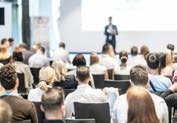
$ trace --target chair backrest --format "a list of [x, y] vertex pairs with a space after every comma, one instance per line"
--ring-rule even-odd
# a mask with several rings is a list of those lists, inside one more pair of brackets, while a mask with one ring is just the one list
[[109, 69], [107, 70], [108, 74], [108, 79], [113, 79], [114, 69]]
[[33, 76], [34, 83], [36, 86], [39, 82], [39, 72], [41, 68], [30, 68], [31, 72]]
[[25, 120], [21, 121], [16, 121], [10, 123], [31, 123], [31, 120]]
[[95, 123], [95, 119], [65, 119], [66, 123]]
[[92, 74], [94, 81], [95, 88], [99, 88], [100, 89], [104, 88], [104, 74]]
[[74, 102], [75, 118], [78, 119], [83, 119], [94, 118], [96, 122], [97, 123], [110, 123], [110, 118], [111, 120], [110, 116], [109, 103], [82, 103]]
[[123, 75], [115, 74], [114, 76], [114, 80], [129, 80], [130, 79], [129, 75]]
[[64, 89], [65, 97], [69, 94], [73, 92], [74, 91], [76, 90], [74, 89]]
[[119, 93], [120, 95], [126, 93], [126, 92], [130, 86], [130, 84], [129, 80], [105, 80], [104, 83], [104, 87], [111, 87], [118, 88], [119, 89]]
[[23, 77], [25, 77], [23, 73], [17, 73], [18, 80], [19, 80], [18, 93], [23, 95], [27, 94], [27, 89], [25, 87], [25, 78]]
[[39, 123], [43, 123], [44, 118], [45, 120], [45, 116], [44, 112], [42, 112], [40, 108], [41, 102], [33, 102], [33, 103], [35, 106], [37, 114], [38, 120]]

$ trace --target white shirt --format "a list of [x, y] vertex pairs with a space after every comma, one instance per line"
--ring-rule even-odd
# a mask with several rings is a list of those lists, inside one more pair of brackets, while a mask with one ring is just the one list
[[[128, 105], [127, 96], [128, 95], [124, 94], [120, 96], [119, 96], [114, 105], [112, 117], [114, 121], [115, 120], [119, 123], [126, 123], [127, 121]], [[168, 109], [166, 104], [164, 100], [165, 99], [163, 99], [160, 97], [154, 94], [150, 93], [151, 96], [155, 106], [155, 110], [158, 118], [163, 122], [161, 123], [168, 123]]]
[[47, 56], [44, 55], [40, 52], [36, 52], [35, 54], [30, 57], [28, 62], [31, 69], [32, 68], [40, 68], [44, 66], [48, 66], [49, 64], [49, 58], [48, 60]]
[[104, 66], [108, 69], [114, 69], [116, 65], [117, 67], [118, 63], [119, 62], [115, 61], [117, 60], [111, 57], [107, 54], [102, 54], [101, 58], [100, 56], [100, 60], [99, 64]]
[[36, 88], [31, 90], [30, 91], [28, 95], [28, 100], [34, 102], [41, 102], [42, 94], [45, 92], [41, 90], [42, 89]]
[[69, 56], [68, 51], [67, 51], [63, 48], [62, 47], [58, 48], [58, 49], [54, 51], [53, 55], [53, 59], [54, 61], [57, 60], [63, 60], [64, 62], [68, 62]]
[[104, 72], [108, 69], [104, 66], [99, 65], [101, 64], [94, 64], [89, 67], [89, 68], [92, 74], [104, 74]]
[[121, 66], [119, 65], [115, 67], [114, 70], [114, 74], [123, 75], [129, 75], [130, 73], [130, 71], [131, 67], [129, 66]]
[[89, 103], [102, 103], [107, 102], [107, 100], [106, 96], [103, 91], [102, 91], [99, 89], [94, 89], [89, 86], [90, 85], [84, 84], [82, 85], [78, 85], [77, 89], [73, 92], [68, 95], [65, 100], [65, 110], [66, 118], [71, 118], [72, 114], [73, 112], [74, 114], [74, 102]]

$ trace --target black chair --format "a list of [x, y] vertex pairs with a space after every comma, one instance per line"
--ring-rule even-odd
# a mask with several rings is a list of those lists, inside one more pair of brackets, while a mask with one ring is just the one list
[[95, 119], [65, 119], [66, 123], [95, 123]]
[[111, 119], [110, 116], [109, 103], [82, 103], [74, 102], [75, 118], [78, 119], [83, 119], [94, 118], [96, 122], [97, 123], [110, 123]]
[[28, 92], [25, 86], [25, 77], [23, 73], [17, 73], [18, 81], [19, 79], [18, 93], [23, 96], [25, 96], [29, 93]]
[[100, 89], [104, 88], [104, 74], [92, 74], [94, 82], [95, 88], [99, 88]]
[[33, 102], [33, 103], [35, 106], [37, 114], [38, 120], [39, 123], [43, 123], [44, 118], [45, 120], [45, 116], [44, 112], [42, 112], [40, 108], [41, 102]]
[[75, 89], [64, 89], [65, 97], [69, 94], [75, 91]]
[[107, 70], [108, 74], [108, 79], [115, 79], [113, 78], [114, 70], [115, 69], [109, 69]]
[[30, 68], [31, 72], [33, 76], [34, 83], [36, 86], [39, 82], [39, 72], [41, 68]]
[[118, 88], [119, 89], [119, 93], [120, 95], [126, 93], [126, 92], [130, 86], [130, 84], [129, 80], [105, 80], [104, 83], [104, 87], [111, 87]]
[[114, 80], [129, 80], [130, 79], [129, 75], [123, 75], [115, 74], [114, 76]]

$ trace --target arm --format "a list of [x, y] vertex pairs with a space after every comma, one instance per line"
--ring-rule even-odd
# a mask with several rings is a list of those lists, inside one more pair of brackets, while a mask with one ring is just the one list
[[31, 121], [31, 123], [38, 123], [37, 113], [35, 107], [33, 103], [32, 102], [32, 107], [29, 113]]
[[107, 36], [110, 34], [107, 32], [108, 26], [106, 26], [105, 29], [104, 34]]
[[118, 35], [119, 34], [117, 28], [117, 26], [115, 26], [115, 35]]

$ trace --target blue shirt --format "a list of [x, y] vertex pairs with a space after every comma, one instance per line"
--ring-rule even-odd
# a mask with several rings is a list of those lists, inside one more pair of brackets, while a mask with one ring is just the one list
[[19, 94], [15, 92], [3, 92], [3, 94], [1, 95], [6, 96], [19, 96]]
[[[152, 84], [156, 90], [157, 92], [161, 92], [167, 90], [172, 84], [171, 80], [168, 78], [161, 75], [154, 75], [150, 74], [148, 75], [150, 80]], [[154, 91], [150, 85], [149, 83], [148, 88], [148, 89], [150, 92], [154, 92]]]

